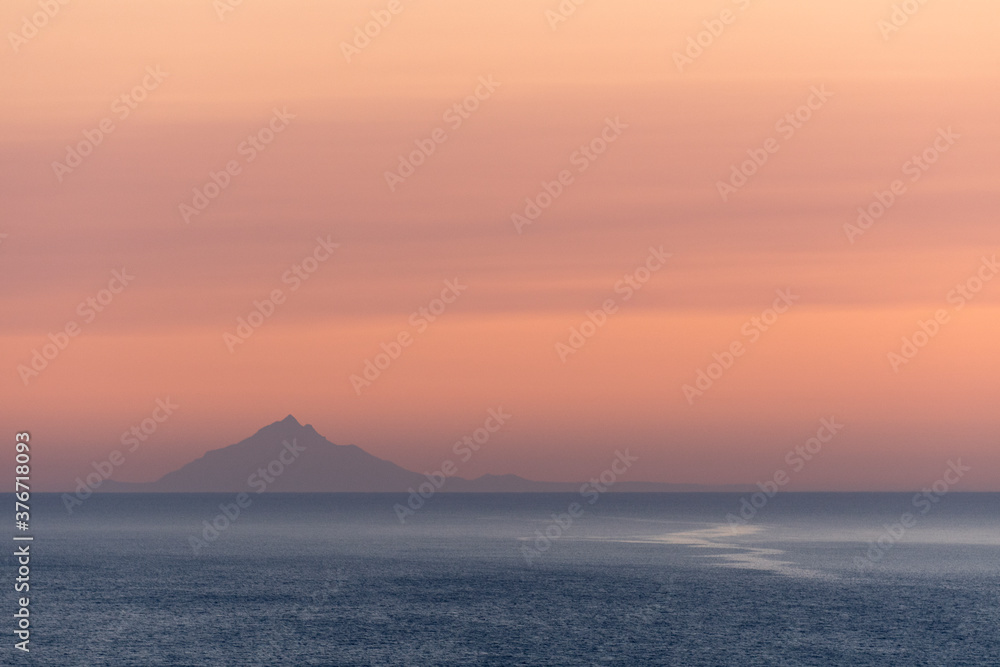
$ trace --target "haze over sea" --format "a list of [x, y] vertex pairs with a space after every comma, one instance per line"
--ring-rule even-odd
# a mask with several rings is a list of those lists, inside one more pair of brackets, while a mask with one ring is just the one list
[[[260, 495], [196, 554], [192, 543], [234, 494], [96, 494], [68, 515], [58, 494], [37, 495], [32, 583], [32, 665], [580, 665], [996, 665], [1000, 651], [1000, 572], [1000, 494], [948, 493], [924, 515], [913, 505], [913, 494], [776, 494], [746, 526], [725, 520], [739, 511], [741, 494], [604, 494], [566, 527], [551, 528], [579, 494], [438, 494], [402, 525], [393, 510], [404, 494], [264, 494]], [[916, 521], [899, 533], [897, 522], [908, 512]]]

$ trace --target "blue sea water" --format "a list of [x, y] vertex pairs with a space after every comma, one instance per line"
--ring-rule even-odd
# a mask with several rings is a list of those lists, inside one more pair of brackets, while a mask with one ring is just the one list
[[[390, 494], [253, 495], [234, 522], [216, 519], [233, 494], [163, 495], [94, 495], [69, 515], [58, 495], [33, 496], [30, 655], [13, 650], [13, 620], [8, 612], [0, 663], [15, 665], [242, 665], [901, 665], [1000, 665], [1000, 494], [948, 494], [922, 515], [908, 494], [777, 494], [745, 525], [725, 518], [740, 513], [740, 494], [606, 494], [565, 522], [575, 495], [436, 495], [402, 524], [393, 508], [407, 497]], [[5, 609], [16, 610], [14, 558], [7, 556]], [[223, 529], [215, 536], [203, 523], [215, 520]], [[900, 532], [900, 518], [909, 513], [914, 519]]]

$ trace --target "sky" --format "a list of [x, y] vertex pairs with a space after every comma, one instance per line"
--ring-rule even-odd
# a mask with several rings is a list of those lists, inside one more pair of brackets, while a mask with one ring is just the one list
[[[997, 335], [1000, 331], [998, 193], [999, 5], [992, 0], [934, 2], [754, 0], [434, 2], [165, 0], [67, 3], [10, 0], [0, 8], [0, 169], [0, 434], [31, 433], [36, 488], [63, 491], [119, 450], [114, 479], [145, 482], [292, 413], [337, 444], [352, 444], [418, 472], [434, 470], [498, 408], [512, 415], [458, 474], [513, 473], [536, 480], [581, 481], [604, 471], [623, 447], [639, 458], [634, 480], [714, 484], [753, 484], [786, 469], [793, 490], [910, 490], [929, 486], [955, 460], [971, 467], [962, 490], [1000, 490]], [[797, 471], [787, 457], [819, 431], [823, 420], [843, 426]], [[133, 426], [143, 433], [138, 445], [122, 443]]]

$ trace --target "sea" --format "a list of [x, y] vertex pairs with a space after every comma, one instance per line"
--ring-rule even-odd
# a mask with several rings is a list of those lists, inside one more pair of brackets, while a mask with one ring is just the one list
[[29, 653], [14, 649], [17, 561], [6, 556], [2, 665], [172, 666], [594, 665], [931, 666], [1000, 665], [1000, 494], [950, 493], [930, 501], [914, 494], [778, 493], [772, 496], [731, 493], [487, 494], [438, 494], [422, 501], [398, 494], [98, 494], [69, 507], [59, 493], [32, 496]]

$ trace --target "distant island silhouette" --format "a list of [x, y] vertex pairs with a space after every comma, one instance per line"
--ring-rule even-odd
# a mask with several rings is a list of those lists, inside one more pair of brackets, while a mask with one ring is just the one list
[[[311, 493], [320, 492], [408, 492], [429, 481], [428, 475], [408, 470], [393, 463], [374, 456], [354, 445], [337, 445], [327, 440], [310, 425], [302, 425], [291, 414], [282, 420], [272, 423], [241, 442], [214, 450], [153, 482], [135, 483], [106, 480], [96, 492], [182, 493], [243, 492]], [[436, 479], [438, 492], [519, 493], [556, 492], [577, 492], [584, 482], [555, 482], [535, 481], [511, 474], [481, 476], [470, 480], [456, 475]], [[750, 485], [715, 486], [618, 480], [608, 490], [618, 492], [666, 492], [747, 491]]]

